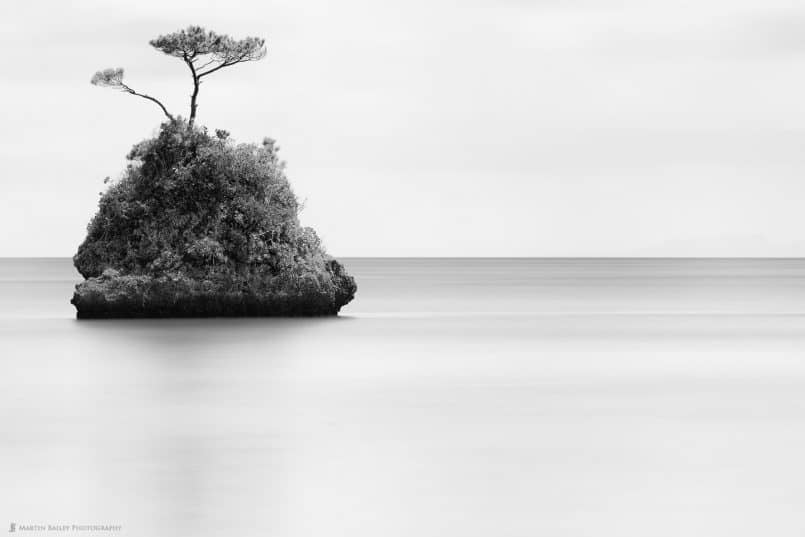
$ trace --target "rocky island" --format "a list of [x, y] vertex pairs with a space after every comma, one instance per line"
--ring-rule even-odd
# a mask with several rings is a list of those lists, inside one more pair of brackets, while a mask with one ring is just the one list
[[172, 116], [156, 98], [136, 92], [123, 82], [123, 69], [109, 69], [96, 73], [93, 84], [115, 88], [157, 103], [167, 118], [154, 137], [136, 144], [127, 156], [129, 163], [120, 179], [112, 183], [100, 199], [98, 211], [88, 226], [87, 236], [74, 257], [74, 264], [85, 280], [77, 286], [72, 301], [80, 318], [334, 315], [355, 296], [356, 283], [339, 262], [326, 254], [314, 230], [300, 225], [298, 214], [300, 206], [285, 175], [275, 142], [267, 138], [260, 144], [235, 144], [226, 131], [216, 130], [214, 134], [194, 123], [200, 79], [223, 67], [260, 58], [265, 54], [263, 40], [255, 38], [236, 41], [195, 26], [151, 41], [152, 46], [183, 60], [191, 68], [194, 84], [189, 120]]

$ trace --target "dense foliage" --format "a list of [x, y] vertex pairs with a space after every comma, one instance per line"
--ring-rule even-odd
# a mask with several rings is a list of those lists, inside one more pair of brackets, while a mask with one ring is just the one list
[[213, 134], [179, 120], [164, 123], [156, 137], [137, 144], [128, 155], [129, 163], [121, 179], [113, 183], [100, 199], [99, 210], [88, 226], [88, 234], [74, 258], [75, 265], [84, 278], [95, 278], [80, 289], [85, 295], [95, 293], [97, 298], [112, 289], [120, 297], [136, 301], [150, 293], [163, 302], [168, 288], [174, 303], [192, 296], [204, 303], [214, 296], [241, 305], [264, 297], [266, 307], [295, 300], [316, 300], [333, 305], [335, 311], [351, 299], [355, 291], [354, 279], [345, 274], [340, 264], [325, 253], [314, 229], [300, 226], [297, 215], [300, 206], [285, 175], [274, 141], [267, 139], [260, 145], [233, 143], [224, 130]]
[[240, 40], [236, 40], [225, 34], [219, 34], [199, 26], [189, 26], [188, 28], [157, 37], [149, 42], [150, 45], [168, 55], [183, 59], [193, 59], [197, 57], [209, 55], [210, 59], [204, 65], [196, 70], [200, 76], [218, 69], [224, 64], [231, 65], [242, 62], [262, 59], [266, 55], [265, 39], [256, 37], [248, 37]]

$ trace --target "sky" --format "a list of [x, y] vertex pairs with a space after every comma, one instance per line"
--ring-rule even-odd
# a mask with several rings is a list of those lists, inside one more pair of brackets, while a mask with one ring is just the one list
[[408, 0], [402, 3], [367, 0], [154, 1], [27, 0], [0, 4], [0, 101], [4, 107], [0, 129], [0, 256], [71, 256], [83, 238], [107, 176], [119, 177], [132, 144], [153, 134], [163, 116], [151, 102], [88, 84], [96, 69], [124, 66], [129, 86], [160, 98], [173, 113], [187, 115], [191, 81], [184, 65], [148, 46], [149, 39], [195, 23], [235, 37], [265, 36], [269, 53], [264, 60], [227, 69], [208, 77], [199, 97], [199, 123], [228, 130], [237, 141], [258, 142], [268, 135], [278, 141], [293, 188], [305, 204], [300, 220], [316, 229], [331, 254], [340, 256], [805, 256], [805, 5], [799, 0], [621, 0]]

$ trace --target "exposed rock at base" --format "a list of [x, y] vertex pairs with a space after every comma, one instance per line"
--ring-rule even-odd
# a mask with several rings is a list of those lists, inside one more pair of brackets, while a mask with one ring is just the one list
[[197, 281], [175, 274], [155, 278], [143, 275], [135, 276], [122, 276], [116, 271], [107, 269], [102, 276], [89, 279], [77, 286], [71, 302], [76, 307], [78, 319], [107, 318], [223, 317], [288, 316], [318, 316], [337, 315], [343, 305], [353, 299], [356, 288], [354, 280], [343, 272], [340, 264], [334, 259], [331, 263], [334, 285], [324, 289], [313, 280], [302, 281], [294, 292], [285, 291], [263, 292], [248, 289], [248, 281], [228, 282]]
[[326, 254], [314, 229], [299, 226], [298, 215], [299, 205], [284, 174], [284, 163], [278, 160], [274, 142], [268, 138], [261, 146], [232, 143], [222, 130], [211, 137], [204, 128], [190, 127], [181, 120], [163, 124], [157, 136], [136, 145], [128, 156], [130, 162], [121, 179], [113, 183], [100, 199], [99, 210], [88, 227], [88, 233], [73, 259], [76, 267], [87, 280], [78, 285], [72, 300], [79, 318], [258, 316], [311, 316], [334, 315], [356, 295], [356, 283], [339, 262]]

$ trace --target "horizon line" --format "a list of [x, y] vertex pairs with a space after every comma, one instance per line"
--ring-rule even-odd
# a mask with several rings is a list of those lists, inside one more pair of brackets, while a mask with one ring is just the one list
[[[391, 260], [398, 259], [453, 259], [457, 260], [468, 259], [510, 259], [535, 260], [539, 259], [550, 260], [644, 260], [652, 259], [667, 260], [805, 260], [805, 255], [801, 256], [355, 256], [347, 255], [343, 256], [330, 256], [336, 259], [387, 259]], [[0, 256], [0, 260], [45, 259], [72, 259], [72, 256], [41, 256]]]

